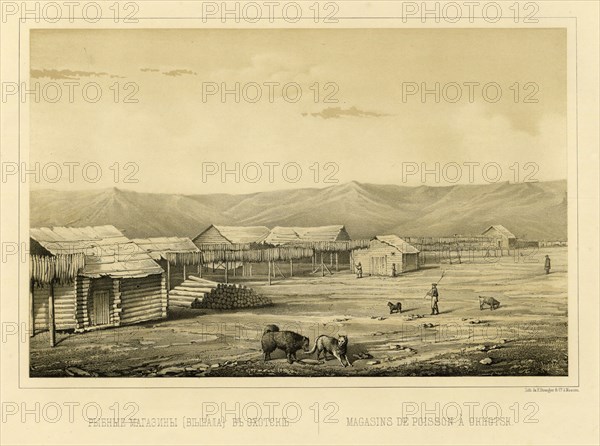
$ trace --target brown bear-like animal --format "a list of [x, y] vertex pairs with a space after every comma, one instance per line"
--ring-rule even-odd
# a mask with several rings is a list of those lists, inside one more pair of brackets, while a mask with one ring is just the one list
[[269, 331], [265, 330], [261, 340], [262, 351], [263, 351], [265, 361], [270, 360], [270, 354], [277, 349], [285, 351], [287, 359], [290, 364], [297, 360], [296, 356], [296, 352], [301, 349], [306, 352], [309, 348], [309, 338], [291, 331]]

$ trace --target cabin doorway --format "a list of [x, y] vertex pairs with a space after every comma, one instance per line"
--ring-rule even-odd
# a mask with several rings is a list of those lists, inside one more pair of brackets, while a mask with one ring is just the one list
[[385, 256], [377, 256], [375, 257], [371, 257], [371, 274], [381, 276], [386, 275], [387, 265]]
[[98, 290], [93, 292], [93, 310], [91, 320], [91, 324], [95, 326], [105, 325], [109, 324], [110, 315], [109, 314], [109, 292], [105, 290]]

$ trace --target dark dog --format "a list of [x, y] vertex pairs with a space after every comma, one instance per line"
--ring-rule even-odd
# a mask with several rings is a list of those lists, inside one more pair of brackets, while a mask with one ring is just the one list
[[489, 296], [479, 296], [478, 295], [479, 299], [480, 310], [484, 310], [483, 309], [485, 305], [489, 306], [490, 310], [494, 310], [498, 308], [500, 306], [500, 302], [493, 297]]
[[395, 313], [401, 313], [402, 309], [402, 306], [400, 302], [398, 302], [395, 304], [391, 303], [393, 302], [388, 302], [388, 304], [387, 304], [390, 309], [390, 314]]

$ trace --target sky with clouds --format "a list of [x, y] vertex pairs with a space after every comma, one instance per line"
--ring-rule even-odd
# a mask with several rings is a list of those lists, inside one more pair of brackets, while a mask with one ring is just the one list
[[[104, 172], [97, 184], [75, 178], [75, 182], [39, 183], [37, 187], [84, 189], [117, 186], [140, 191], [179, 193], [239, 193], [288, 188], [329, 186], [323, 181], [328, 173], [330, 180], [415, 185], [423, 184], [420, 174], [403, 178], [402, 166], [409, 162], [432, 170], [438, 161], [443, 174], [437, 184], [432, 174], [424, 179], [428, 185], [448, 185], [457, 178], [454, 162], [464, 167], [458, 183], [470, 182], [466, 162], [499, 163], [503, 180], [514, 180], [514, 162], [519, 163], [522, 177], [533, 170], [522, 168], [528, 161], [537, 163], [537, 180], [566, 179], [566, 31], [559, 29], [260, 29], [234, 30], [200, 29], [172, 30], [147, 29], [141, 30], [35, 30], [31, 33], [30, 83], [58, 84], [64, 96], [54, 103], [44, 100], [30, 104], [30, 163], [97, 162]], [[219, 174], [202, 178], [202, 163], [234, 169], [240, 163], [240, 182], [229, 174], [223, 182]], [[136, 162], [135, 183], [123, 183], [123, 174], [115, 185], [113, 163]], [[436, 102], [434, 94], [406, 96], [407, 88], [434, 88], [436, 81], [447, 95]], [[83, 98], [82, 87], [96, 83], [103, 95], [95, 104]], [[240, 86], [239, 103], [233, 93], [221, 97], [223, 87], [233, 91], [237, 82]], [[68, 101], [68, 82], [75, 82], [73, 101]], [[479, 167], [475, 167], [475, 182], [485, 182]], [[272, 183], [266, 163], [275, 163]], [[491, 83], [499, 85], [503, 94], [493, 103], [497, 90]], [[287, 163], [295, 163], [284, 176], [281, 167]], [[262, 177], [257, 180], [256, 165], [262, 166]], [[473, 102], [469, 101], [469, 82], [473, 87]], [[489, 84], [485, 98], [481, 86]], [[455, 100], [459, 85], [462, 97]], [[86, 90], [91, 98], [96, 89]]]

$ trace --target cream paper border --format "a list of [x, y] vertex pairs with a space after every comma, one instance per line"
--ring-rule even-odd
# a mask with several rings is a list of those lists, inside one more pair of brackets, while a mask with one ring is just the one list
[[[1, 345], [1, 401], [20, 404], [19, 409], [34, 410], [21, 422], [20, 415], [8, 416], [3, 405], [2, 444], [265, 444], [582, 444], [593, 443], [598, 434], [598, 182], [598, 141], [597, 124], [598, 108], [597, 4], [589, 3], [540, 2], [539, 24], [524, 24], [502, 19], [497, 23], [421, 23], [420, 19], [403, 23], [394, 2], [340, 3], [339, 17], [354, 17], [325, 25], [307, 20], [297, 24], [281, 23], [276, 26], [353, 28], [376, 27], [442, 27], [453, 28], [476, 27], [566, 27], [568, 36], [568, 162], [569, 228], [569, 377], [310, 378], [86, 378], [28, 378], [29, 338], [23, 335], [21, 343], [8, 335]], [[504, 416], [516, 416], [519, 420], [511, 426], [437, 426], [347, 427], [345, 417], [397, 417], [415, 406], [422, 411], [444, 412], [459, 404], [466, 418], [467, 408], [499, 405]], [[196, 417], [216, 403], [219, 416], [226, 408], [238, 413], [258, 403], [264, 410], [266, 401], [301, 409], [300, 420], [288, 427], [183, 428], [184, 417]], [[264, 24], [207, 22], [187, 17], [200, 15], [192, 2], [140, 2], [139, 24], [124, 24], [107, 20], [95, 25], [80, 22], [67, 25], [80, 28], [260, 27]], [[26, 79], [30, 28], [60, 28], [66, 24], [27, 23], [2, 23], [2, 80]], [[18, 321], [28, 323], [28, 263], [2, 262], [1, 307], [2, 323]], [[28, 240], [29, 221], [27, 184], [2, 183], [2, 241]], [[104, 416], [112, 415], [115, 402], [123, 413], [131, 402], [140, 409], [136, 416], [176, 418], [177, 428], [104, 428], [90, 426], [80, 410], [84, 404], [101, 406]], [[28, 160], [28, 105], [2, 103], [2, 161]], [[56, 423], [49, 422], [54, 402], [61, 406], [63, 413]], [[73, 423], [67, 417], [65, 402], [73, 402]], [[536, 387], [557, 388], [552, 392], [527, 392]], [[536, 422], [524, 423], [524, 414], [530, 414]], [[181, 18], [143, 20], [149, 16]], [[334, 413], [329, 422], [325, 423], [326, 414]], [[20, 296], [18, 302], [6, 296]]]

